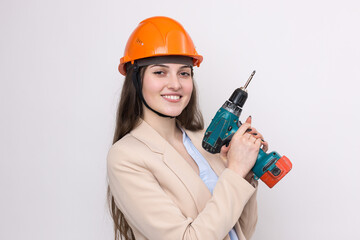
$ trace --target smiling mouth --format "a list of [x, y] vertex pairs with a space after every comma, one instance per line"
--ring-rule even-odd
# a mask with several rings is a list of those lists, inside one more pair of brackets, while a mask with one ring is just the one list
[[175, 95], [162, 95], [162, 97], [163, 97], [170, 100], [178, 100], [182, 97], [181, 96]]

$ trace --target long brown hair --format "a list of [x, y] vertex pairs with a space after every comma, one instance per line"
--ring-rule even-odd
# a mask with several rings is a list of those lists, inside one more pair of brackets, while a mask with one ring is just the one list
[[[115, 131], [113, 139], [113, 143], [118, 141], [136, 127], [136, 125], [143, 116], [143, 105], [138, 95], [132, 82], [133, 69], [131, 67], [126, 75], [122, 90], [119, 105], [117, 110]], [[201, 130], [204, 128], [204, 123], [203, 118], [198, 106], [196, 87], [194, 83], [192, 95], [188, 104], [179, 116], [176, 117], [177, 122], [183, 127], [192, 131]], [[116, 206], [114, 198], [108, 184], [107, 195], [110, 213], [113, 219], [114, 224], [115, 240], [119, 240], [123, 239], [127, 240], [131, 240], [135, 239], [133, 232], [120, 209]], [[140, 68], [140, 79], [142, 79], [147, 66]], [[193, 78], [193, 72], [191, 69], [191, 75]]]

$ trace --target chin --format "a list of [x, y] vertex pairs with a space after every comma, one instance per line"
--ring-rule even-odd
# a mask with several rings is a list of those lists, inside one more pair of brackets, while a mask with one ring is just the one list
[[183, 109], [172, 109], [166, 108], [168, 109], [158, 109], [160, 110], [159, 112], [165, 115], [169, 116], [176, 117], [180, 115], [182, 113]]
[[170, 111], [165, 111], [163, 114], [168, 116], [175, 117], [179, 116], [182, 112], [176, 112], [172, 111], [168, 112]]

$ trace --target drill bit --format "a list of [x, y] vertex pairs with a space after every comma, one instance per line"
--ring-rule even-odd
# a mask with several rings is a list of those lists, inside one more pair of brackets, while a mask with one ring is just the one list
[[246, 89], [253, 77], [256, 72], [255, 70], [254, 70], [245, 84], [244, 87], [240, 88], [243, 90], [247, 90]]

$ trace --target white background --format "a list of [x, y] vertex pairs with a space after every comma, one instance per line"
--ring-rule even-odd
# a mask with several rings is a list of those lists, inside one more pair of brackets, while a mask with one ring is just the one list
[[251, 113], [254, 125], [270, 144], [270, 149], [290, 157], [294, 169], [276, 186], [270, 190], [261, 182], [258, 195], [259, 209], [259, 221], [253, 239], [301, 240], [308, 239], [357, 239], [360, 221], [359, 164], [360, 130], [359, 72], [360, 48], [360, 4], [356, 1], [305, 0], [301, 1], [272, 0], [232, 1], [153, 1], [35, 0], [0, 0], [0, 105], [1, 109], [0, 128], [0, 239], [69, 240], [85, 239], [90, 240], [113, 239], [112, 225], [106, 202], [106, 155], [112, 141], [116, 109], [123, 79], [116, 69], [129, 35], [141, 20], [156, 15], [169, 16], [181, 22], [191, 36], [204, 60], [200, 68], [196, 68], [196, 80], [200, 93], [200, 104], [207, 124], [234, 89], [244, 84], [251, 72], [256, 68], [257, 72], [249, 88], [249, 97], [242, 115], [242, 121]]

